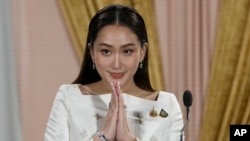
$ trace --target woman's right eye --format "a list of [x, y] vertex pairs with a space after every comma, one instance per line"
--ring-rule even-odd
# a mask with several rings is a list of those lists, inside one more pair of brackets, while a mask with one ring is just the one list
[[104, 50], [101, 50], [102, 54], [105, 55], [110, 55], [111, 53], [112, 52], [106, 49], [102, 49]]

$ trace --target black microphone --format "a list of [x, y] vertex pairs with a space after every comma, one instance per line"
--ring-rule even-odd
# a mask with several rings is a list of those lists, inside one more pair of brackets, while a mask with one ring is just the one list
[[189, 115], [190, 107], [192, 104], [192, 95], [190, 91], [188, 90], [186, 90], [183, 95], [183, 100], [185, 107], [186, 105], [187, 115], [187, 120], [189, 120]]
[[184, 140], [183, 139], [183, 135], [185, 127], [186, 127], [189, 120], [189, 115], [190, 107], [192, 104], [192, 95], [190, 91], [188, 90], [186, 90], [183, 95], [183, 100], [184, 104], [186, 107], [186, 113], [187, 111], [186, 116], [186, 120], [184, 125], [181, 131], [181, 134], [180, 141]]

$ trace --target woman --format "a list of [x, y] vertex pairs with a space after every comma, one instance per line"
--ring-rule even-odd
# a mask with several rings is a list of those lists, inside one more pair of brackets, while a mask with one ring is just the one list
[[84, 59], [79, 75], [73, 83], [69, 85], [63, 85], [60, 87], [54, 102], [45, 133], [45, 141], [52, 141], [58, 140], [63, 141], [87, 141], [91, 140], [98, 141], [133, 141], [137, 140], [148, 141], [176, 141], [180, 139], [181, 130], [183, 123], [181, 110], [176, 98], [173, 94], [161, 91], [157, 91], [152, 88], [150, 83], [148, 71], [148, 40], [145, 25], [143, 19], [136, 10], [128, 6], [116, 5], [109, 5], [96, 13], [90, 22]]

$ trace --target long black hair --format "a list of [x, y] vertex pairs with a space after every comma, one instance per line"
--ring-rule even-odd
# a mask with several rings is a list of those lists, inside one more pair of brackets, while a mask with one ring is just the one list
[[[127, 6], [117, 4], [114, 4], [107, 6], [97, 12], [90, 22], [88, 31], [87, 40], [85, 48], [85, 53], [83, 59], [83, 61], [80, 72], [78, 76], [74, 81], [73, 83], [76, 84], [88, 84], [102, 80], [100, 76], [96, 70], [92, 68], [93, 63], [91, 58], [89, 46], [93, 47], [93, 42], [95, 41], [98, 34], [100, 30], [104, 27], [108, 25], [116, 25], [116, 24], [128, 27], [129, 28], [136, 34], [141, 44], [141, 47], [143, 47], [145, 43], [148, 43], [147, 34], [145, 25], [144, 21], [142, 17], [134, 8]], [[151, 85], [149, 77], [148, 66], [148, 50], [147, 48], [145, 55], [145, 56], [142, 62], [143, 64], [143, 68], [138, 68], [134, 76], [134, 80], [136, 85], [140, 88], [149, 91], [154, 91]]]

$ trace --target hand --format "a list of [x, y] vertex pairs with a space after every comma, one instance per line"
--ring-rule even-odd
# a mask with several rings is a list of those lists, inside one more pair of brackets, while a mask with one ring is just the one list
[[107, 116], [102, 131], [105, 136], [109, 141], [113, 141], [116, 137], [117, 124], [118, 116], [118, 99], [117, 95], [115, 91], [115, 88], [114, 83], [111, 83], [112, 91], [111, 99], [108, 114], [107, 112]]
[[121, 83], [117, 82], [113, 84], [114, 88], [114, 91], [116, 95], [118, 102], [118, 109], [117, 120], [116, 135], [116, 139], [119, 141], [123, 141], [127, 140], [125, 141], [131, 140], [131, 141], [135, 138], [129, 130], [128, 124], [127, 122], [127, 118], [126, 114], [125, 107], [122, 95], [121, 94], [120, 84]]
[[116, 139], [116, 140], [121, 141], [127, 141], [129, 140], [134, 141], [135, 137], [133, 135], [129, 130], [127, 122], [127, 118], [125, 109], [124, 104], [123, 98], [121, 94], [121, 91], [119, 82], [113, 82], [112, 84], [111, 82], [112, 91], [111, 100], [109, 109], [104, 126], [104, 127], [102, 130], [103, 133], [108, 140], [112, 141]]

